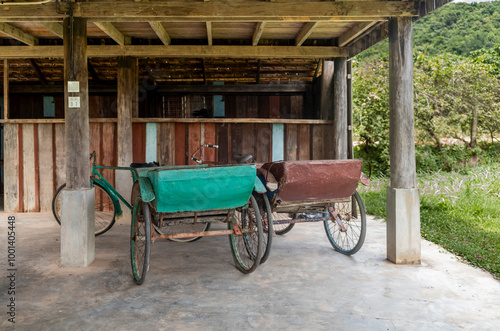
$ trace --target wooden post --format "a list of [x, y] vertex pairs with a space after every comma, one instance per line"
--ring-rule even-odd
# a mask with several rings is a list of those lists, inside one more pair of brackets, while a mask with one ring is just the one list
[[347, 75], [347, 67], [346, 69], [347, 58], [343, 57], [335, 58], [333, 79], [334, 83], [333, 92], [333, 110], [334, 112], [333, 137], [334, 159], [347, 159], [347, 83], [346, 79]]
[[[94, 188], [90, 189], [89, 149], [89, 117], [88, 94], [87, 47], [87, 19], [81, 18], [66, 17], [63, 24], [64, 34], [64, 66], [65, 126], [66, 158], [66, 185], [67, 190], [63, 192], [61, 204], [61, 266], [88, 266], [94, 259], [95, 250], [94, 227]], [[70, 80], [72, 84], [72, 92], [68, 87]]]
[[3, 86], [4, 84], [3, 93], [4, 110], [4, 114], [3, 118], [8, 120], [9, 116], [9, 67], [8, 59], [4, 59], [4, 67]]
[[353, 138], [353, 110], [352, 87], [352, 61], [348, 59], [347, 64], [347, 131], [348, 129], [347, 136], [347, 159], [354, 159]]
[[[129, 57], [118, 57], [118, 70], [117, 113], [118, 120], [117, 125], [117, 136], [118, 166], [128, 166], [133, 162], [132, 133], [132, 118], [138, 117], [138, 62], [137, 58]], [[118, 171], [115, 178], [117, 191], [124, 197], [127, 198], [131, 196], [132, 181], [129, 173]]]
[[[65, 21], [65, 31], [69, 35], [64, 37], [64, 72], [65, 84], [64, 88], [65, 98], [65, 120], [66, 158], [66, 182], [68, 189], [88, 189], [90, 186], [89, 177], [90, 179], [89, 161], [89, 121], [88, 98], [87, 44], [86, 19], [74, 18], [73, 27], [73, 36], [70, 35], [70, 20], [68, 17]], [[79, 93], [68, 93], [68, 81], [77, 81], [79, 84]], [[79, 97], [80, 107], [69, 107], [68, 100], [69, 97]]]
[[333, 101], [332, 99], [334, 94], [333, 89], [334, 63], [334, 61], [330, 61], [324, 60], [323, 65], [322, 74], [319, 79], [319, 98], [320, 118], [326, 120], [331, 120], [334, 118], [333, 111]]
[[390, 118], [390, 147], [389, 145], [391, 182], [387, 190], [387, 258], [396, 263], [407, 264], [420, 263], [420, 229], [419, 196], [416, 186], [416, 170], [414, 136], [413, 79], [413, 56], [412, 17], [399, 17], [389, 19], [389, 78], [390, 98], [389, 102]]

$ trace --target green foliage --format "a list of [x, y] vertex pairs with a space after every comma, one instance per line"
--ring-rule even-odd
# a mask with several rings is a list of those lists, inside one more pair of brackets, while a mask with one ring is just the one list
[[[473, 265], [485, 269], [500, 278], [500, 164], [492, 165], [468, 168], [467, 173], [455, 172], [446, 173], [438, 172], [431, 175], [420, 176], [418, 181], [421, 198], [421, 233], [423, 237], [440, 245], [463, 258]], [[388, 179], [374, 179], [370, 187], [359, 189], [368, 213], [381, 217], [386, 217], [385, 204], [385, 189]]]
[[[421, 52], [432, 55], [447, 53], [459, 55], [468, 55], [475, 50], [484, 49], [489, 49], [500, 43], [500, 1], [491, 1], [493, 2], [471, 3], [451, 3], [439, 8], [423, 18], [414, 23], [414, 44], [415, 50]], [[378, 59], [388, 53], [388, 41], [385, 40], [358, 55], [358, 60], [367, 59]]]
[[[415, 132], [417, 145], [434, 145], [437, 150], [417, 150], [417, 169], [422, 172], [433, 171], [438, 169], [449, 171], [467, 163], [471, 157], [482, 154], [481, 148], [477, 148], [477, 141], [488, 138], [492, 142], [498, 139], [500, 132], [500, 80], [491, 76], [492, 65], [479, 62], [470, 58], [449, 54], [434, 56], [429, 56], [422, 53], [414, 53], [414, 86]], [[389, 110], [388, 65], [387, 59], [380, 59], [375, 61], [353, 62], [353, 96], [355, 139], [360, 143], [355, 149], [355, 156], [369, 161], [375, 174], [386, 176], [389, 172]], [[450, 142], [460, 146], [447, 147]]]
[[472, 52], [471, 55], [476, 62], [485, 64], [490, 65], [490, 71], [489, 69], [490, 74], [500, 80], [500, 43], [491, 48], [482, 48], [478, 50]]

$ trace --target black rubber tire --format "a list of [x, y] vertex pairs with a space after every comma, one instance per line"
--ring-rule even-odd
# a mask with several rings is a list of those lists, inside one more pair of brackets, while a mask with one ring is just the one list
[[[135, 198], [132, 212], [130, 242], [130, 252], [132, 272], [133, 278], [137, 285], [140, 285], [144, 283], [149, 268], [151, 241], [151, 215], [148, 203], [142, 201], [140, 194], [135, 194]], [[134, 195], [134, 189], [137, 183], [135, 183], [133, 189], [133, 197]]]
[[[156, 226], [154, 228], [157, 234], [161, 235], [177, 233], [194, 232], [201, 232], [208, 231], [210, 227], [211, 223], [197, 223], [196, 225], [192, 224], [179, 224], [169, 225], [164, 223], [162, 227], [160, 228]], [[175, 242], [193, 242], [198, 240], [203, 237], [189, 237], [187, 238], [182, 238], [168, 239]], [[190, 231], [184, 230], [189, 227], [193, 228]], [[198, 226], [201, 228], [194, 228], [194, 226]]]
[[261, 216], [263, 229], [263, 253], [260, 261], [260, 265], [266, 262], [269, 256], [271, 249], [273, 237], [273, 223], [272, 212], [270, 204], [267, 195], [254, 192], [253, 194], [258, 204]]
[[[229, 235], [229, 239], [232, 253], [236, 266], [241, 272], [246, 274], [254, 271], [259, 266], [263, 251], [263, 232], [261, 216], [259, 212], [257, 203], [254, 197], [250, 195], [250, 203], [248, 204], [248, 208], [238, 208], [233, 211], [237, 223], [242, 231], [248, 231], [248, 233], [244, 233], [240, 235], [233, 234]], [[232, 222], [228, 222], [228, 228], [233, 231], [233, 226]]]
[[[94, 186], [96, 191], [96, 197], [98, 197], [100, 191], [102, 195], [102, 199], [96, 200], [95, 203], [95, 236], [98, 236], [106, 232], [111, 229], [115, 222], [116, 216], [116, 211], [113, 202], [109, 193], [98, 183], [94, 182]], [[60, 205], [61, 193], [66, 186], [66, 182], [57, 189], [52, 201], [52, 211], [55, 218], [58, 223], [61, 224]]]
[[[295, 223], [282, 224], [278, 224], [274, 223], [274, 230], [277, 235], [283, 235], [291, 231], [292, 229], [295, 225]], [[278, 213], [274, 212], [273, 215], [273, 221], [275, 221], [281, 219], [290, 219], [290, 218], [288, 213]]]
[[[362, 246], [364, 242], [366, 234], [366, 215], [364, 205], [357, 191], [355, 192], [351, 200], [353, 202], [338, 203], [334, 203], [333, 207], [335, 211], [339, 216], [342, 221], [345, 228], [346, 228], [346, 232], [342, 232], [340, 227], [335, 220], [324, 221], [324, 225], [327, 236], [334, 249], [342, 254], [349, 255], [356, 254]], [[352, 208], [352, 203], [356, 204], [356, 209]]]

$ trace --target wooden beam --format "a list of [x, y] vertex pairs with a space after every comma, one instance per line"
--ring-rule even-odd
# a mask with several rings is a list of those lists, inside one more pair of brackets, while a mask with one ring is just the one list
[[59, 23], [53, 22], [39, 22], [40, 26], [41, 25], [62, 39], [63, 37], [63, 25]]
[[206, 22], [206, 26], [207, 34], [208, 45], [212, 45], [213, 43], [212, 31], [212, 27], [211, 22]]
[[123, 46], [124, 45], [129, 45], [131, 42], [131, 38], [128, 36], [123, 35], [114, 25], [108, 22], [94, 22], [94, 24], [110, 37], [118, 44]]
[[204, 85], [207, 85], [206, 72], [206, 66], [205, 61], [204, 59], [200, 60], [202, 61], [202, 65], [203, 81]]
[[[306, 93], [308, 83], [278, 84], [263, 84], [257, 85], [253, 83], [251, 84], [221, 85], [159, 85], [155, 92], [162, 93], [197, 94], [243, 94], [247, 93], [266, 94], [274, 94], [278, 93], [287, 94], [301, 94]], [[45, 93], [49, 94], [58, 93], [64, 93], [64, 85], [14, 85], [10, 84], [9, 90], [11, 94], [37, 93], [41, 94]], [[93, 84], [89, 86], [89, 93], [117, 93], [117, 88], [116, 81], [109, 84]]]
[[93, 82], [100, 83], [101, 81], [99, 76], [94, 67], [90, 61], [91, 60], [87, 59], [87, 63], [88, 71], [92, 78]]
[[[157, 45], [128, 45], [122, 46], [110, 45], [88, 46], [88, 57], [94, 58], [101, 57], [132, 56], [141, 58], [152, 57], [193, 58], [218, 58], [222, 57], [231, 58], [304, 58], [315, 59], [348, 56], [349, 52], [348, 48], [324, 46], [234, 46], [218, 45], [214, 46], [198, 45], [177, 45], [173, 46]], [[0, 46], [0, 58], [10, 58], [14, 59], [27, 58], [63, 58], [63, 51], [62, 46]]]
[[161, 23], [162, 22], [149, 22], [149, 23], [151, 27], [159, 38], [163, 43], [165, 45], [170, 45], [171, 43], [171, 39], [169, 35]]
[[261, 22], [257, 23], [255, 30], [253, 34], [252, 40], [252, 44], [253, 46], [257, 46], [267, 23], [268, 22]]
[[0, 23], [0, 32], [1, 32], [30, 46], [38, 45], [39, 42], [38, 39], [31, 35], [9, 24], [5, 23]]
[[257, 62], [257, 68], [256, 83], [259, 84], [260, 84], [260, 77], [261, 65], [261, 61], [260, 58]]
[[29, 59], [29, 61], [41, 83], [44, 85], [48, 85], [47, 81], [44, 76], [40, 68], [34, 59]]
[[350, 29], [339, 37], [339, 46], [343, 47], [360, 36], [365, 32], [376, 24], [378, 24], [378, 22], [361, 22], [356, 24]]
[[8, 120], [9, 116], [9, 64], [7, 59], [4, 59], [4, 66], [3, 71], [4, 69], [3, 76], [3, 94], [4, 110], [4, 114], [3, 118]]
[[[338, 20], [359, 21], [369, 21], [381, 19], [385, 17], [408, 16], [418, 16], [417, 6], [420, 2], [408, 1], [343, 1], [333, 2], [329, 1], [321, 2], [300, 1], [258, 2], [252, 1], [236, 2], [228, 0], [223, 1], [191, 2], [186, 1], [152, 2], [127, 2], [123, 1], [107, 2], [75, 2], [74, 7], [74, 16], [87, 18], [95, 22], [148, 22], [161, 20], [163, 22], [199, 22], [230, 21], [234, 22], [285, 21], [297, 21], [301, 22]], [[65, 15], [57, 12], [55, 6], [39, 5], [31, 5], [29, 10], [20, 6], [11, 6], [3, 5], [0, 18], [1, 22], [18, 21], [46, 21], [61, 22]], [[67, 11], [67, 3], [59, 3], [60, 11], [63, 12]]]
[[295, 45], [297, 46], [301, 46], [307, 39], [316, 27], [318, 24], [318, 22], [311, 22], [304, 24], [304, 25], [297, 35], [295, 39]]

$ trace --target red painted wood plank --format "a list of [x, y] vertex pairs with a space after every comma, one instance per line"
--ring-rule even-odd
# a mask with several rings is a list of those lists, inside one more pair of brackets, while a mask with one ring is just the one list
[[39, 142], [38, 137], [38, 124], [35, 123], [33, 127], [34, 143], [34, 157], [35, 179], [35, 202], [34, 211], [36, 212], [40, 212], [40, 203], [39, 198], [40, 200], [39, 187], [39, 153], [38, 146]]
[[138, 163], [145, 163], [146, 145], [146, 123], [133, 123], [132, 127], [133, 143], [133, 162]]
[[[188, 136], [189, 140], [188, 141], [188, 164], [196, 164], [191, 158], [192, 154], [200, 147], [201, 143], [201, 124], [199, 123], [190, 123], [188, 127]], [[199, 155], [198, 153], [198, 157], [199, 159]]]
[[[213, 123], [205, 123], [203, 132], [204, 136], [204, 143], [207, 144], [216, 144], [217, 142], [216, 137], [216, 133], [215, 124]], [[217, 154], [215, 149], [213, 148], [206, 148], [204, 151], [204, 160], [207, 162], [211, 163], [215, 163], [217, 162], [216, 157]]]
[[18, 180], [19, 178], [18, 185], [19, 190], [18, 199], [18, 212], [23, 212], [24, 210], [24, 198], [23, 194], [24, 190], [23, 183], [24, 183], [23, 162], [23, 147], [22, 128], [22, 124], [18, 124], [18, 149], [19, 173]]
[[187, 163], [186, 148], [186, 124], [184, 123], [176, 123], [175, 126], [175, 165], [186, 165]]

